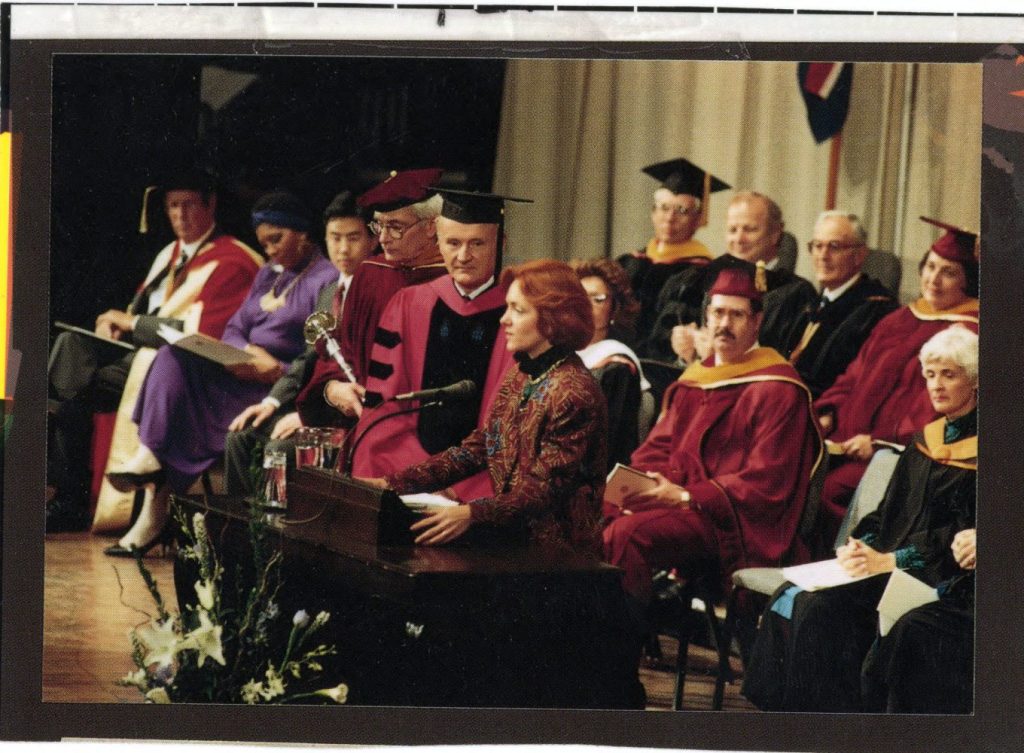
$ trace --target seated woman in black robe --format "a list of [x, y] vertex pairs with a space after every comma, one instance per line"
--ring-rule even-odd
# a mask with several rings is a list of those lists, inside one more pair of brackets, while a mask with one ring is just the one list
[[973, 704], [974, 617], [974, 576], [976, 561], [976, 529], [960, 531], [954, 538], [952, 549], [954, 557], [963, 569], [961, 573], [938, 585], [939, 600], [909, 611], [898, 620], [886, 636], [878, 639], [869, 652], [862, 666], [862, 691], [864, 710], [869, 712], [965, 714], [971, 712]]
[[937, 334], [923, 345], [920, 356], [931, 405], [943, 416], [917, 433], [900, 459], [880, 506], [858, 524], [848, 542], [837, 550], [837, 559], [850, 576], [872, 576], [849, 584], [809, 593], [787, 583], [776, 592], [763, 615], [742, 686], [744, 695], [763, 710], [853, 712], [865, 710], [861, 695], [861, 666], [877, 635], [877, 605], [893, 570], [899, 568], [932, 587], [962, 572], [952, 546], [959, 532], [974, 528], [977, 443], [976, 414], [977, 388], [977, 335], [957, 325]]
[[[600, 385], [608, 406], [608, 470], [618, 463], [628, 465], [630, 457], [653, 420], [656, 407], [650, 393], [651, 386], [644, 376], [639, 357], [631, 348], [634, 338], [634, 324], [641, 308], [632, 292], [627, 274], [619, 264], [607, 259], [574, 261], [572, 265], [591, 302], [594, 321], [594, 333], [587, 346], [577, 353]], [[649, 401], [646, 411], [640, 411], [645, 400]]]

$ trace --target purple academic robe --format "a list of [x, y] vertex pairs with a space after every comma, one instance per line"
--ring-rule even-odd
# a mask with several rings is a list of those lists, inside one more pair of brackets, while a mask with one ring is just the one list
[[[167, 481], [175, 492], [184, 493], [200, 474], [222, 455], [228, 424], [243, 408], [261, 401], [272, 385], [239, 380], [219, 365], [165, 345], [160, 349], [144, 382], [132, 418], [138, 424], [140, 441], [154, 453], [167, 473]], [[315, 310], [319, 290], [337, 279], [337, 269], [318, 252], [302, 271], [285, 270], [280, 274], [270, 265], [264, 266], [257, 275], [245, 301], [226, 326], [222, 340], [238, 348], [252, 343], [265, 349], [286, 366], [305, 349], [303, 328], [306, 317]], [[299, 279], [288, 292], [284, 305], [274, 312], [262, 311], [259, 299], [274, 286], [280, 294], [298, 275]]]

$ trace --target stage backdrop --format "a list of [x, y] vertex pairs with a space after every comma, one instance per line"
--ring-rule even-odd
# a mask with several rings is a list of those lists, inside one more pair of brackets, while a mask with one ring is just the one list
[[[495, 168], [495, 190], [537, 199], [535, 206], [512, 208], [508, 222], [510, 262], [546, 256], [560, 258], [614, 256], [642, 247], [651, 236], [649, 213], [656, 182], [639, 172], [643, 165], [683, 155], [740, 189], [753, 189], [773, 197], [783, 209], [786, 225], [803, 247], [825, 202], [830, 145], [814, 143], [798, 85], [796, 63], [518, 60], [508, 64]], [[906, 301], [918, 296], [917, 263], [937, 234], [917, 216], [930, 215], [977, 230], [979, 219], [980, 175], [981, 65], [968, 64], [900, 64], [856, 63], [849, 112], [843, 135], [837, 205], [863, 217], [871, 247], [894, 251], [904, 262], [902, 298]], [[716, 255], [724, 252], [725, 211], [731, 191], [713, 196], [708, 226], [696, 234]], [[813, 280], [808, 254], [802, 250], [796, 271]]]

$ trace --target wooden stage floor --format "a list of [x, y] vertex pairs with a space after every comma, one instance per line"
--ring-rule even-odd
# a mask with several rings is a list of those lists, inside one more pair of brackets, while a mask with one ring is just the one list
[[[148, 618], [155, 610], [133, 560], [112, 558], [103, 554], [103, 549], [116, 540], [82, 533], [47, 535], [45, 550], [45, 599], [42, 700], [56, 702], [129, 703], [143, 701], [136, 688], [118, 686], [117, 680], [133, 669], [128, 631]], [[691, 646], [683, 707], [689, 710], [710, 709], [714, 680], [715, 655], [711, 650]], [[648, 710], [670, 710], [675, 673], [667, 669], [643, 669], [640, 674], [648, 696]], [[171, 557], [160, 557], [156, 549], [145, 559], [171, 609], [175, 606]], [[726, 687], [724, 706], [728, 710], [755, 710], [740, 694], [738, 681]], [[675, 641], [662, 638], [665, 665], [673, 667], [676, 653]], [[738, 671], [738, 659], [733, 666]]]

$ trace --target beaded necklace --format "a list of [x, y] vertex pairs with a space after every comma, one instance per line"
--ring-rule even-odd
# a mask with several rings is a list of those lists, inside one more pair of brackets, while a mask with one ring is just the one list
[[521, 404], [524, 404], [536, 391], [539, 384], [546, 379], [550, 372], [563, 363], [568, 356], [564, 356], [557, 360], [536, 377], [528, 378], [526, 384], [523, 389], [521, 397]]

